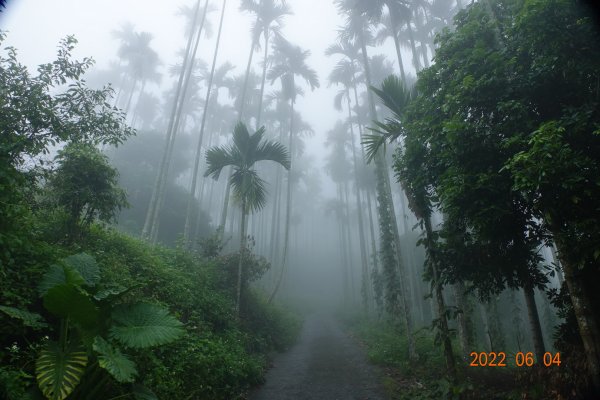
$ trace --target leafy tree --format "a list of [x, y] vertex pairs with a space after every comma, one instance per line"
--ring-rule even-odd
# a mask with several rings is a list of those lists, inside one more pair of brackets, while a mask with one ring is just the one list
[[235, 127], [233, 133], [233, 144], [226, 147], [213, 147], [206, 152], [207, 169], [204, 176], [211, 176], [215, 179], [218, 179], [223, 168], [231, 166], [233, 170], [229, 178], [229, 183], [233, 189], [233, 193], [240, 206], [242, 214], [240, 233], [240, 254], [238, 268], [236, 307], [239, 314], [240, 308], [241, 291], [243, 268], [243, 261], [246, 245], [246, 220], [248, 213], [262, 209], [266, 202], [266, 182], [259, 177], [255, 168], [256, 163], [262, 161], [274, 161], [289, 170], [290, 166], [289, 153], [282, 144], [273, 141], [263, 140], [265, 131], [263, 126], [251, 135], [245, 125], [240, 122]]
[[[427, 180], [426, 172], [420, 166], [412, 164], [408, 167], [403, 162], [401, 147], [395, 165], [398, 179], [405, 188], [410, 207], [422, 226], [425, 226], [425, 238], [419, 242], [424, 245], [427, 255], [425, 267], [425, 275], [431, 281], [437, 304], [437, 318], [433, 323], [439, 330], [439, 336], [444, 347], [444, 351], [448, 373], [452, 380], [456, 380], [456, 370], [453, 350], [452, 348], [446, 307], [443, 294], [443, 284], [440, 274], [440, 267], [439, 234], [433, 230], [432, 221], [433, 210], [431, 196], [431, 182]], [[377, 127], [374, 131], [378, 134], [366, 136], [367, 153], [375, 155], [380, 144], [398, 139], [404, 131], [403, 122], [405, 111], [413, 95], [404, 85], [398, 77], [392, 75], [385, 80], [380, 89], [372, 88], [388, 109], [392, 112], [392, 116], [383, 123], [376, 122]], [[411, 157], [414, 143], [407, 144], [407, 152]], [[417, 151], [417, 156], [422, 154]]]
[[[74, 37], [70, 36], [60, 42], [56, 60], [39, 66], [36, 73], [32, 73], [18, 61], [17, 50], [11, 47], [4, 48], [0, 56], [0, 150], [0, 241], [4, 249], [0, 257], [0, 265], [27, 265], [26, 256], [16, 262], [17, 254], [25, 254], [24, 250], [32, 239], [31, 221], [30, 216], [32, 203], [35, 198], [31, 192], [39, 179], [36, 169], [44, 162], [43, 156], [49, 152], [48, 146], [66, 142], [87, 142], [95, 144], [120, 144], [135, 132], [125, 125], [125, 115], [108, 104], [114, 91], [108, 86], [95, 90], [88, 88], [82, 78], [93, 64], [91, 59], [85, 58], [81, 61], [73, 60], [71, 54], [77, 42]], [[6, 35], [0, 32], [0, 45], [4, 42]]]
[[456, 32], [445, 31], [439, 38], [436, 64], [420, 74], [417, 98], [408, 110], [403, 125], [398, 125], [390, 138], [406, 135], [405, 152], [399, 153], [394, 167], [399, 175], [423, 190], [426, 198], [437, 202], [446, 219], [445, 240], [446, 256], [442, 271], [443, 279], [472, 281], [481, 294], [498, 292], [506, 287], [523, 287], [525, 295], [537, 358], [543, 354], [544, 345], [533, 293], [533, 287], [543, 287], [545, 280], [538, 267], [540, 246], [554, 239], [562, 253], [569, 291], [577, 318], [592, 380], [598, 387], [598, 319], [591, 311], [597, 302], [589, 286], [598, 270], [594, 254], [597, 249], [596, 234], [597, 195], [592, 187], [597, 175], [598, 87], [590, 83], [598, 80], [599, 53], [597, 34], [589, 16], [579, 3], [559, 0], [547, 2], [536, 1], [498, 0], [476, 3], [456, 17]]
[[89, 227], [92, 222], [97, 219], [103, 222], [112, 222], [121, 208], [128, 205], [125, 192], [118, 185], [118, 171], [110, 165], [108, 158], [92, 145], [80, 143], [71, 143], [59, 152], [56, 158], [58, 166], [49, 180], [48, 187], [56, 204], [65, 210], [68, 216], [67, 223], [68, 234], [72, 238], [83, 229]]

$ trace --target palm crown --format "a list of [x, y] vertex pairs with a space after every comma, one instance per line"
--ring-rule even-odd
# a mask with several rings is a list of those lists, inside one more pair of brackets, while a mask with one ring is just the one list
[[281, 79], [283, 93], [285, 97], [290, 99], [295, 100], [297, 93], [295, 82], [295, 77], [298, 76], [304, 79], [310, 86], [313, 90], [319, 87], [319, 81], [316, 71], [309, 67], [306, 63], [306, 58], [310, 55], [310, 51], [303, 50], [298, 46], [293, 45], [279, 36], [274, 45], [275, 54], [274, 59], [274, 63], [268, 74], [268, 78], [273, 82], [278, 79]]
[[233, 143], [227, 146], [215, 147], [208, 150], [206, 154], [207, 169], [204, 175], [218, 179], [223, 168], [233, 166], [233, 172], [230, 177], [230, 183], [233, 189], [236, 200], [240, 202], [244, 212], [260, 210], [266, 204], [266, 182], [258, 176], [257, 172], [254, 168], [255, 163], [261, 161], [273, 161], [288, 169], [290, 168], [289, 154], [284, 145], [274, 141], [264, 140], [265, 130], [263, 126], [254, 133], [250, 134], [245, 124], [240, 121], [233, 130]]

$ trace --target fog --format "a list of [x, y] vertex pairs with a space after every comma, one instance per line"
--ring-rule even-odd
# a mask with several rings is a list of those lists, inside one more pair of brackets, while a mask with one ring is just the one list
[[[590, 283], [597, 277], [598, 145], [598, 31], [589, 9], [575, 1], [461, 0], [386, 1], [348, 0], [180, 0], [176, 1], [90, 0], [9, 0], [0, 14], [4, 58], [12, 46], [28, 74], [48, 78], [46, 107], [65, 94], [72, 100], [54, 120], [48, 110], [35, 114], [25, 102], [4, 101], [3, 108], [22, 106], [20, 122], [4, 127], [10, 170], [35, 182], [19, 192], [50, 243], [65, 247], [56, 254], [88, 246], [95, 229], [116, 232], [157, 253], [173, 251], [173, 266], [187, 257], [202, 266], [228, 265], [215, 272], [198, 272], [199, 280], [228, 272], [225, 288], [236, 325], [250, 314], [249, 292], [268, 305], [278, 304], [306, 317], [309, 337], [336, 318], [367, 332], [389, 332], [403, 352], [391, 365], [412, 365], [432, 355], [450, 388], [468, 388], [461, 371], [472, 351], [536, 354], [537, 360], [565, 349], [587, 357], [568, 371], [588, 371], [589, 381], [572, 383], [578, 388], [598, 389], [598, 318], [593, 311], [598, 302]], [[86, 185], [103, 181], [91, 173], [69, 188], [63, 176], [71, 151], [93, 152], [107, 178], [118, 181], [99, 207], [84, 202]], [[94, 59], [80, 82], [77, 72], [49, 79], [40, 65], [68, 55], [73, 35], [72, 60]], [[17, 69], [6, 69], [3, 101], [18, 92]], [[571, 44], [556, 33], [564, 25], [574, 39]], [[88, 86], [96, 91], [77, 97], [77, 90]], [[57, 124], [61, 117], [78, 127]], [[28, 142], [34, 150], [15, 151]], [[67, 206], [65, 192], [77, 198]], [[68, 63], [53, 65], [64, 73]], [[33, 133], [18, 130], [31, 124]]]

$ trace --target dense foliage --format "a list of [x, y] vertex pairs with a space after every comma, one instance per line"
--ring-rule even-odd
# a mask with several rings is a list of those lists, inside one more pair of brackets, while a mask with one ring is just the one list
[[[544, 288], [547, 281], [539, 248], [556, 245], [566, 284], [562, 289], [568, 293], [578, 325], [578, 354], [585, 354], [590, 385], [600, 387], [599, 323], [597, 314], [598, 298], [592, 286], [598, 277], [598, 192], [600, 129], [598, 74], [600, 63], [599, 35], [588, 10], [576, 1], [497, 0], [477, 3], [457, 15], [454, 31], [447, 30], [437, 37], [436, 64], [422, 71], [416, 85], [416, 98], [406, 106], [406, 93], [400, 81], [391, 77], [376, 91], [394, 115], [386, 123], [378, 125], [379, 141], [372, 139], [366, 143], [374, 149], [383, 140], [402, 139], [403, 145], [396, 150], [394, 169], [407, 194], [412, 211], [425, 223], [429, 265], [437, 264], [444, 284], [467, 284], [484, 299], [507, 288], [523, 288], [527, 302], [531, 331], [539, 360], [545, 349], [532, 287]], [[443, 214], [444, 224], [438, 233], [427, 227], [432, 209]], [[579, 363], [572, 358], [565, 368], [580, 368]], [[564, 390], [569, 390], [568, 382], [561, 382]], [[436, 282], [435, 270], [428, 277]]]
[[[0, 397], [9, 399], [44, 398], [53, 399], [161, 398], [238, 399], [246, 389], [262, 381], [268, 351], [284, 349], [292, 343], [299, 328], [298, 319], [267, 303], [248, 283], [261, 277], [271, 266], [245, 246], [239, 254], [223, 255], [220, 239], [207, 240], [199, 253], [150, 245], [107, 227], [126, 203], [125, 193], [118, 185], [118, 174], [96, 145], [121, 143], [134, 132], [126, 126], [122, 114], [108, 105], [112, 89], [96, 91], [87, 88], [81, 77], [92, 61], [80, 63], [69, 58], [75, 39], [69, 38], [61, 44], [57, 62], [40, 66], [36, 77], [16, 61], [16, 51], [8, 48], [8, 58], [1, 58], [2, 112], [1, 162], [0, 293]], [[235, 314], [237, 266], [240, 259], [246, 264], [241, 286], [244, 306], [239, 317]], [[58, 146], [55, 164], [42, 156], [56, 150], [51, 145]], [[68, 84], [65, 94], [59, 90]]]

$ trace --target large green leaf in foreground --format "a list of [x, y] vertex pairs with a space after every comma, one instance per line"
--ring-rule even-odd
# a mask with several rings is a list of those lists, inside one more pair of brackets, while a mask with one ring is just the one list
[[99, 311], [88, 295], [79, 288], [71, 284], [63, 284], [54, 287], [45, 294], [43, 301], [46, 308], [55, 315], [66, 318], [87, 328], [94, 328], [97, 323]]
[[107, 371], [119, 382], [124, 383], [133, 382], [137, 373], [135, 363], [132, 361], [117, 348], [116, 348], [99, 336], [94, 339], [93, 348], [98, 354], [99, 366]]
[[183, 334], [182, 323], [170, 314], [168, 310], [162, 307], [155, 305], [143, 303], [129, 305], [123, 305], [116, 307], [112, 314], [113, 321], [114, 323], [110, 330], [111, 337], [117, 340], [127, 347], [136, 348], [145, 348], [165, 344], [174, 341]]
[[85, 371], [88, 359], [84, 347], [78, 344], [68, 344], [64, 350], [58, 343], [50, 341], [43, 347], [39, 356], [36, 362], [36, 375], [39, 388], [47, 399], [54, 400], [63, 400], [72, 392], [79, 383]]

